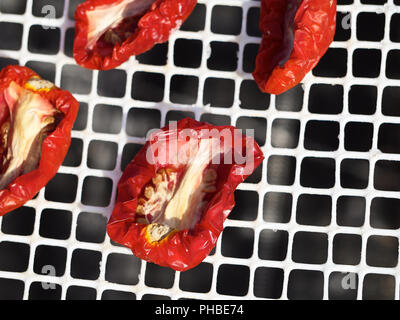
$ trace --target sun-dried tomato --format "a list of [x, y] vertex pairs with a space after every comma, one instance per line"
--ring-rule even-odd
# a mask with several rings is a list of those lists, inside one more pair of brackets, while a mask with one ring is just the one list
[[145, 145], [126, 168], [118, 184], [118, 195], [115, 207], [107, 226], [107, 231], [111, 239], [130, 248], [137, 257], [163, 266], [167, 266], [179, 271], [184, 271], [196, 266], [210, 253], [223, 229], [223, 224], [234, 206], [234, 192], [237, 186], [256, 169], [264, 157], [260, 148], [251, 136], [246, 136], [232, 126], [216, 126], [186, 118], [168, 126], [152, 134]]
[[256, 60], [256, 66], [253, 75], [258, 85], [262, 91], [273, 94], [280, 94], [290, 89], [302, 81], [306, 74], [314, 68], [328, 49], [334, 38], [336, 27], [336, 0], [262, 0], [259, 26], [262, 33], [262, 39]]
[[39, 190], [46, 185], [55, 174], [62, 163], [70, 145], [72, 127], [77, 115], [79, 104], [69, 92], [60, 89], [50, 82], [42, 79], [34, 72], [26, 67], [16, 66], [9, 66], [0, 71], [0, 216], [21, 206], [36, 195]]
[[138, 55], [151, 49], [155, 44], [167, 41], [171, 32], [181, 26], [195, 7], [197, 0], [88, 0], [78, 6], [75, 12], [76, 24], [74, 46], [74, 58], [79, 65], [92, 69], [107, 70], [117, 67], [134, 55]]

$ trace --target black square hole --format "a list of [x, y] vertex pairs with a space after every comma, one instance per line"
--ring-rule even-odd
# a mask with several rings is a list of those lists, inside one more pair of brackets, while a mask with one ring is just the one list
[[86, 69], [76, 65], [64, 65], [62, 69], [61, 80], [61, 88], [70, 91], [71, 93], [82, 94], [89, 94], [91, 90], [92, 82], [92, 75], [93, 71]]
[[69, 57], [73, 57], [73, 49], [75, 34], [75, 28], [68, 28], [65, 33], [64, 52], [65, 55]]
[[386, 76], [391, 79], [400, 79], [400, 50], [392, 50], [388, 52], [386, 66]]
[[22, 41], [23, 25], [18, 23], [2, 22], [0, 22], [0, 30], [3, 30], [0, 34], [0, 49], [9, 50], [19, 50], [21, 47]]
[[[218, 34], [239, 35], [241, 30], [242, 20], [243, 20], [242, 15], [242, 7], [230, 6], [217, 5], [212, 8], [211, 25], [211, 31]], [[223, 23], [220, 22], [223, 21]]]
[[26, 4], [27, 0], [2, 0], [0, 3], [0, 12], [10, 14], [24, 14], [26, 9]]
[[295, 233], [293, 241], [292, 256], [293, 261], [300, 263], [318, 264], [322, 264], [327, 261], [328, 249], [328, 235], [324, 233], [310, 232], [305, 232], [301, 231]]
[[130, 255], [116, 253], [112, 253], [108, 255], [107, 259], [105, 276], [105, 280], [114, 283], [129, 285], [136, 285], [139, 281], [139, 277], [141, 265], [141, 260], [133, 255], [129, 254]]
[[282, 269], [276, 268], [260, 267], [256, 269], [254, 279], [254, 296], [262, 298], [276, 299], [280, 298], [282, 294], [283, 288], [284, 273]]
[[158, 265], [151, 263], [147, 263], [146, 266], [145, 279], [145, 283], [147, 286], [161, 288], [170, 288], [173, 286], [175, 275], [175, 271], [170, 268], [158, 266]]
[[390, 191], [400, 191], [400, 162], [394, 161], [384, 160], [380, 160], [375, 163], [374, 178], [374, 187], [379, 190]]
[[101, 299], [104, 300], [136, 300], [136, 296], [134, 293], [121, 291], [111, 290], [106, 290], [104, 291], [103, 291]]
[[347, 50], [342, 48], [329, 48], [325, 54], [321, 59], [318, 64], [313, 70], [312, 72], [315, 76], [326, 77], [333, 77], [331, 78], [340, 77], [345, 77], [347, 73]]
[[398, 255], [399, 241], [397, 237], [373, 235], [368, 238], [367, 244], [366, 261], [369, 266], [380, 267], [392, 268], [398, 266]]
[[279, 223], [287, 223], [290, 221], [292, 208], [292, 196], [290, 193], [276, 192], [269, 192], [264, 195], [263, 211], [263, 215], [264, 221], [268, 222]]
[[268, 158], [267, 173], [267, 180], [269, 184], [280, 185], [292, 185], [295, 179], [296, 165], [296, 158], [289, 156], [273, 155]]
[[35, 215], [35, 209], [30, 207], [25, 207], [25, 206], [17, 209], [3, 216], [1, 226], [1, 231], [5, 234], [10, 234], [27, 236], [32, 234], [34, 229]]
[[171, 300], [171, 298], [167, 296], [162, 295], [150, 294], [146, 294], [144, 295], [143, 295], [141, 300], [157, 300], [155, 301], [162, 300]]
[[400, 14], [398, 13], [392, 15], [390, 27], [390, 40], [394, 42], [400, 42]]
[[294, 300], [320, 300], [323, 298], [324, 280], [324, 276], [323, 272], [318, 271], [306, 270], [293, 270], [289, 275], [288, 286], [288, 290], [287, 294], [289, 299]]
[[232, 211], [229, 216], [229, 219], [236, 220], [252, 221], [256, 220], [258, 211], [258, 204], [259, 202], [258, 197], [258, 193], [254, 191], [235, 190], [235, 205]]
[[375, 114], [376, 110], [377, 98], [377, 87], [373, 86], [361, 85], [352, 85], [349, 94], [349, 112], [353, 114], [359, 114], [370, 115]]
[[379, 76], [380, 72], [381, 61], [382, 55], [380, 50], [372, 49], [356, 49], [353, 54], [353, 75], [356, 77], [377, 78]]
[[44, 209], [41, 214], [40, 223], [39, 233], [41, 237], [63, 240], [69, 239], [71, 233], [72, 215], [71, 211], [56, 209]]
[[253, 136], [257, 143], [261, 146], [265, 144], [266, 139], [267, 121], [265, 118], [253, 117], [248, 117], [242, 116], [237, 119], [236, 128], [241, 129], [246, 136]]
[[297, 85], [297, 86], [277, 96], [276, 97], [276, 109], [282, 111], [297, 112], [302, 110], [304, 94], [304, 91], [301, 85]]
[[360, 264], [361, 258], [361, 253], [362, 239], [360, 235], [350, 234], [335, 234], [333, 241], [333, 262], [337, 264], [356, 265]]
[[0, 300], [22, 300], [23, 298], [25, 285], [23, 281], [19, 280], [13, 279], [0, 278]]
[[168, 111], [166, 117], [166, 123], [168, 124], [172, 121], [178, 121], [188, 117], [194, 119], [195, 117], [195, 116], [194, 112], [186, 111], [182, 111], [170, 110], [172, 111]]
[[140, 150], [143, 146], [144, 145], [131, 143], [125, 145], [122, 153], [121, 162], [121, 171], [124, 171], [126, 167], [132, 160]]
[[249, 43], [245, 45], [243, 52], [243, 63], [242, 67], [244, 72], [248, 73], [252, 73], [255, 69], [256, 63], [256, 58], [258, 54], [259, 50], [259, 44], [257, 43]]
[[94, 280], [98, 279], [100, 272], [100, 264], [102, 257], [101, 252], [91, 250], [79, 249], [75, 249], [72, 254], [71, 267], [71, 276], [74, 278], [81, 279]]
[[253, 255], [254, 237], [254, 230], [250, 228], [226, 227], [222, 234], [222, 246], [221, 250], [222, 254], [227, 257], [245, 258], [249, 258]]
[[58, 53], [60, 45], [60, 28], [52, 29], [45, 29], [40, 25], [33, 25], [30, 29], [29, 33], [28, 48], [30, 52], [50, 55], [54, 55]]
[[262, 178], [262, 168], [263, 164], [260, 164], [255, 170], [244, 182], [247, 183], [253, 183], [255, 184], [260, 182]]
[[262, 34], [259, 27], [260, 15], [260, 8], [258, 7], [250, 7], [248, 11], [247, 20], [246, 30], [248, 35], [251, 36], [256, 37], [260, 37], [263, 35]]
[[136, 57], [137, 60], [142, 64], [155, 65], [159, 65], [161, 66], [166, 65], [167, 61], [168, 51], [168, 42], [160, 44], [156, 44], [153, 48], [148, 51], [137, 56]]
[[12, 65], [18, 65], [19, 63], [19, 61], [14, 59], [2, 57], [0, 57], [0, 70], [7, 66]]
[[189, 39], [177, 39], [174, 44], [174, 64], [179, 67], [194, 68], [199, 68], [201, 64], [203, 44], [201, 40]]
[[113, 142], [97, 140], [92, 140], [89, 145], [88, 150], [87, 166], [93, 169], [112, 170], [115, 168], [117, 155], [118, 151], [118, 144]]
[[75, 201], [78, 181], [78, 177], [76, 175], [68, 174], [57, 173], [55, 177], [48, 183], [45, 189], [45, 199], [51, 201], [61, 202], [66, 203], [71, 203]]
[[337, 224], [341, 226], [356, 227], [360, 227], [364, 225], [365, 217], [366, 202], [365, 198], [361, 197], [353, 196], [340, 196], [337, 200]]
[[68, 17], [69, 19], [74, 20], [74, 14], [78, 5], [84, 1], [82, 0], [70, 0], [69, 3], [68, 13]]
[[299, 120], [289, 119], [275, 119], [272, 124], [271, 143], [273, 147], [280, 148], [288, 148], [292, 149], [297, 147], [299, 142], [300, 122]]
[[[222, 294], [236, 296], [244, 296], [247, 294], [249, 285], [250, 271], [247, 266], [237, 265], [223, 264], [218, 268], [217, 281], [217, 293]], [[232, 281], [233, 278], [236, 281]]]
[[[210, 43], [211, 50], [211, 54], [207, 62], [207, 67], [212, 70], [229, 71], [235, 71], [237, 68], [238, 58], [237, 54], [239, 49], [238, 43], [226, 42], [222, 42], [214, 41]], [[187, 51], [184, 52], [187, 54]]]
[[170, 100], [174, 103], [187, 104], [191, 105], [196, 103], [198, 94], [199, 79], [195, 76], [178, 75], [174, 75], [171, 79], [170, 88]]
[[70, 148], [69, 146], [68, 152], [63, 162], [63, 166], [78, 167], [81, 163], [82, 159], [83, 145], [83, 140], [76, 138], [72, 138], [71, 141]]
[[206, 78], [204, 85], [203, 104], [205, 105], [209, 104], [213, 107], [217, 107], [228, 108], [233, 105], [235, 88], [235, 82], [229, 79], [211, 78]]
[[379, 130], [378, 139], [378, 149], [385, 153], [396, 153], [396, 154], [400, 153], [400, 142], [398, 138], [400, 133], [400, 125], [398, 124], [384, 123], [380, 126]]
[[382, 104], [382, 112], [384, 115], [391, 116], [400, 116], [400, 108], [397, 107], [400, 105], [400, 87], [398, 86], [392, 86], [390, 87], [385, 87], [383, 91]]
[[305, 131], [304, 146], [307, 150], [328, 151], [334, 151], [338, 149], [339, 143], [339, 131], [340, 127], [338, 122], [330, 121], [324, 121], [312, 120], [307, 122]]
[[113, 183], [110, 178], [97, 177], [93, 176], [89, 176], [84, 179], [82, 190], [82, 203], [86, 205], [97, 206], [105, 207], [109, 205], [111, 199], [111, 195]]
[[309, 111], [313, 113], [326, 114], [338, 114], [342, 112], [343, 108], [343, 86], [339, 85], [321, 84], [315, 84], [310, 87], [309, 102]]
[[368, 187], [369, 173], [369, 161], [362, 159], [344, 159], [341, 163], [340, 176], [341, 186], [344, 188], [360, 189], [364, 189]]
[[165, 79], [164, 75], [159, 73], [141, 72], [135, 72], [133, 76], [132, 83], [132, 98], [137, 100], [148, 101], [159, 102], [163, 100]]
[[103, 243], [105, 239], [106, 231], [107, 218], [101, 214], [97, 213], [83, 212], [79, 214], [77, 221], [76, 234], [76, 240], [81, 241], [95, 243]]
[[155, 129], [160, 127], [161, 115], [160, 111], [155, 109], [151, 109], [131, 108], [128, 113], [127, 119], [126, 130], [127, 134], [131, 136], [146, 137], [146, 136], [150, 130]]
[[395, 296], [395, 279], [392, 275], [380, 274], [367, 274], [364, 278], [363, 284], [362, 299], [365, 300], [393, 300]]
[[288, 232], [283, 230], [261, 230], [258, 246], [258, 252], [260, 259], [267, 260], [283, 261], [286, 258], [288, 246]]
[[127, 76], [125, 71], [121, 70], [113, 69], [115, 70], [99, 71], [98, 76], [98, 84], [97, 91], [100, 96], [120, 98], [124, 97], [125, 93], [126, 86]]
[[298, 224], [304, 225], [323, 226], [327, 226], [331, 223], [332, 200], [330, 196], [328, 195], [301, 194], [298, 199], [297, 203], [296, 220]]
[[46, 283], [44, 287], [43, 282], [32, 282], [29, 289], [29, 295], [28, 299], [31, 300], [42, 300], [46, 301], [51, 300], [60, 300], [61, 298], [62, 289], [60, 285], [58, 284], [50, 283]]
[[366, 152], [370, 150], [372, 146], [373, 128], [373, 123], [357, 122], [348, 122], [345, 127], [345, 149], [349, 151], [353, 151]]
[[370, 223], [372, 227], [380, 229], [400, 229], [400, 199], [390, 198], [382, 198], [380, 197], [372, 199], [370, 211]]
[[81, 101], [79, 108], [78, 114], [75, 122], [73, 128], [73, 130], [78, 130], [78, 131], [86, 129], [87, 125], [88, 115], [88, 104], [86, 103], [82, 103]]
[[197, 3], [197, 4], [192, 12], [186, 20], [182, 25], [180, 29], [182, 31], [191, 31], [195, 32], [199, 31], [204, 30], [205, 26], [206, 10], [206, 5], [204, 4]]
[[97, 292], [96, 294], [96, 289], [87, 287], [77, 286], [69, 286], [67, 290], [66, 296], [66, 300], [96, 300]]
[[122, 108], [118, 106], [99, 104], [95, 106], [93, 113], [93, 129], [95, 132], [116, 134], [120, 132], [122, 125]]
[[212, 264], [203, 262], [194, 268], [184, 272], [180, 273], [180, 279], [179, 286], [181, 290], [192, 292], [206, 293], [210, 291], [212, 284], [213, 268]]
[[380, 14], [373, 12], [360, 12], [357, 17], [357, 36], [358, 40], [367, 41], [381, 41], [384, 36], [385, 18], [385, 14]]
[[328, 294], [330, 300], [357, 300], [358, 284], [358, 275], [355, 273], [333, 272], [329, 276], [329, 283]]
[[215, 114], [209, 113], [205, 113], [201, 115], [200, 120], [214, 125], [224, 126], [232, 124], [229, 116]]
[[32, 69], [33, 70], [40, 76], [44, 79], [45, 79], [54, 83], [55, 81], [56, 66], [52, 63], [43, 62], [39, 61], [28, 61], [26, 64], [27, 67]]
[[5, 241], [0, 241], [0, 271], [19, 272], [23, 272], [27, 270], [29, 261], [30, 251], [30, 247], [28, 244], [20, 243]]
[[269, 108], [270, 100], [270, 95], [261, 91], [258, 87], [257, 83], [253, 80], [244, 80], [241, 84], [240, 90], [240, 94], [239, 98], [241, 102], [240, 107], [244, 109], [266, 110]]
[[33, 269], [36, 274], [56, 276], [59, 277], [64, 275], [66, 267], [67, 252], [66, 248], [54, 246], [41, 245], [36, 248]]
[[318, 188], [328, 189], [333, 187], [335, 183], [335, 159], [325, 158], [307, 157], [302, 160], [301, 166], [301, 170], [300, 181], [301, 185], [305, 187]]

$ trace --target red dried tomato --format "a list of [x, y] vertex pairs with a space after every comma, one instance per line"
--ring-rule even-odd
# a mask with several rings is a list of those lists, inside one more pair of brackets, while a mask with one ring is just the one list
[[259, 25], [262, 33], [262, 39], [256, 60], [256, 66], [253, 75], [261, 90], [273, 94], [280, 94], [290, 89], [302, 81], [306, 74], [314, 68], [328, 49], [334, 38], [336, 26], [336, 0], [262, 0]]
[[0, 203], [0, 216], [21, 206], [36, 195], [56, 173], [63, 161], [70, 145], [72, 127], [77, 115], [79, 104], [69, 92], [61, 90], [48, 81], [42, 79], [34, 72], [26, 67], [16, 66], [8, 66], [0, 72]]
[[167, 41], [171, 32], [181, 26], [195, 7], [197, 0], [88, 0], [78, 6], [75, 13], [76, 22], [74, 48], [74, 58], [81, 66], [92, 69], [107, 70], [117, 67], [134, 55], [138, 55], [151, 49], [155, 44]]
[[223, 224], [234, 206], [234, 192], [239, 183], [249, 176], [262, 161], [264, 157], [259, 147], [252, 137], [243, 135], [239, 130], [231, 126], [216, 126], [186, 118], [168, 126], [154, 133], [125, 170], [118, 184], [118, 195], [115, 207], [107, 226], [107, 231], [111, 239], [130, 248], [137, 257], [163, 266], [167, 266], [179, 271], [185, 271], [198, 265], [209, 253], [215, 245], [219, 236], [223, 229]]

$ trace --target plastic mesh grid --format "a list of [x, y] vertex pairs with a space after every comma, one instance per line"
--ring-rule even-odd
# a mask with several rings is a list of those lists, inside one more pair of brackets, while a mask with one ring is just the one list
[[[71, 16], [77, 0], [0, 0], [0, 66], [16, 62], [29, 66], [62, 88], [70, 90], [82, 105], [74, 130], [71, 149], [57, 176], [31, 201], [17, 213], [0, 218], [0, 296], [13, 298], [164, 299], [196, 298], [201, 299], [251, 299], [266, 298], [283, 299], [374, 298], [399, 299], [400, 268], [398, 264], [400, 165], [400, 144], [396, 137], [400, 128], [398, 105], [400, 101], [400, 0], [340, 0], [338, 10], [338, 30], [335, 41], [319, 65], [304, 81], [302, 85], [279, 97], [259, 94], [251, 76], [260, 36], [258, 29], [259, 2], [240, 0], [200, 0], [195, 12], [182, 29], [171, 35], [168, 42], [110, 72], [87, 71], [76, 66], [71, 54], [74, 23]], [[237, 204], [214, 251], [198, 268], [185, 273], [180, 273], [138, 260], [126, 248], [113, 244], [105, 234], [106, 217], [111, 213], [118, 180], [124, 167], [144, 142], [148, 130], [186, 116], [219, 124], [229, 123], [243, 129], [252, 127], [266, 157], [262, 166], [237, 190]], [[50, 4], [57, 9], [55, 19], [43, 19], [42, 8]], [[54, 290], [43, 290], [41, 282], [57, 284]], [[55, 276], [47, 275], [46, 265], [55, 266]], [[342, 285], [344, 276], [352, 288], [345, 290]], [[46, 31], [40, 25], [54, 26]]]

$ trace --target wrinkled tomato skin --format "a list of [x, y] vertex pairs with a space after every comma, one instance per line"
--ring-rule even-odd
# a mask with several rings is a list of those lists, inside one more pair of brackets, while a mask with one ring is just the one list
[[[34, 197], [55, 175], [62, 164], [69, 148], [71, 140], [71, 131], [78, 112], [79, 104], [77, 100], [67, 91], [62, 90], [54, 86], [51, 90], [35, 91], [47, 100], [57, 109], [62, 112], [63, 118], [53, 132], [46, 137], [43, 143], [40, 162], [38, 168], [26, 174], [19, 176], [4, 189], [0, 191], [0, 216], [18, 208]], [[33, 77], [40, 77], [33, 71], [28, 68], [20, 66], [8, 66], [1, 70], [0, 75], [0, 95], [13, 81], [24, 88], [27, 81]]]
[[191, 13], [196, 5], [197, 0], [156, 0], [148, 11], [140, 18], [136, 30], [125, 30], [134, 34], [121, 44], [117, 43], [112, 47], [112, 53], [104, 57], [101, 53], [101, 48], [89, 50], [87, 45], [88, 31], [88, 23], [87, 12], [94, 10], [98, 7], [112, 4], [120, 2], [122, 0], [87, 0], [78, 6], [75, 12], [75, 35], [73, 51], [74, 58], [78, 64], [88, 69], [105, 70], [109, 70], [115, 68], [125, 62], [132, 56], [141, 54], [149, 50], [156, 44], [166, 42], [173, 31], [181, 26]]
[[272, 94], [278, 95], [292, 88], [301, 82], [308, 72], [314, 68], [328, 49], [334, 38], [336, 27], [336, 16], [337, 0], [302, 0], [296, 13], [293, 26], [294, 38], [294, 46], [289, 58], [286, 62], [283, 67], [276, 64], [275, 57], [281, 48], [284, 34], [282, 29], [283, 19], [282, 12], [283, 8], [289, 0], [262, 0], [261, 5], [260, 22], [259, 26], [262, 33], [262, 39], [256, 60], [256, 66], [253, 75], [261, 91]]
[[[223, 224], [235, 204], [234, 195], [235, 188], [251, 174], [234, 174], [234, 169], [241, 169], [245, 165], [234, 163], [229, 166], [224, 177], [218, 177], [217, 181], [219, 187], [208, 204], [199, 221], [192, 230], [183, 230], [171, 232], [167, 237], [158, 242], [149, 242], [146, 233], [146, 224], [135, 223], [135, 215], [138, 199], [147, 182], [153, 178], [159, 167], [153, 164], [149, 164], [146, 159], [146, 152], [150, 145], [149, 140], [126, 168], [118, 184], [118, 195], [115, 207], [107, 225], [107, 232], [112, 240], [130, 248], [134, 254], [139, 258], [162, 266], [169, 267], [177, 271], [185, 271], [196, 266], [206, 258], [215, 245], [223, 228]], [[213, 129], [222, 130], [227, 128], [232, 132], [236, 128], [229, 126], [215, 126], [188, 118], [178, 121], [177, 132], [189, 128], [198, 131], [202, 129]], [[259, 166], [264, 158], [262, 151], [253, 138], [250, 146], [253, 157], [253, 170]], [[168, 135], [169, 126], [161, 129]], [[243, 135], [241, 139], [247, 139]]]

